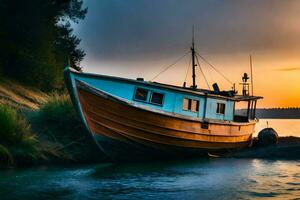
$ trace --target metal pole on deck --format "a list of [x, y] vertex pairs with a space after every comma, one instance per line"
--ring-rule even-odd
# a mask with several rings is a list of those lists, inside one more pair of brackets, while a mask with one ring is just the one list
[[194, 26], [193, 24], [193, 29], [192, 44], [191, 50], [192, 52], [192, 75], [193, 83], [192, 88], [195, 89], [197, 88], [196, 83], [196, 78], [195, 67], [197, 66], [195, 62], [195, 56], [194, 41]]
[[253, 89], [253, 76], [252, 63], [252, 57], [250, 53], [250, 62], [251, 76], [251, 93], [252, 97], [254, 95], [253, 92], [254, 94]]
[[254, 111], [253, 118], [257, 117], [256, 116], [256, 108], [257, 100], [255, 100], [254, 105]]
[[250, 108], [250, 100], [248, 100], [247, 113], [247, 117], [249, 120]]

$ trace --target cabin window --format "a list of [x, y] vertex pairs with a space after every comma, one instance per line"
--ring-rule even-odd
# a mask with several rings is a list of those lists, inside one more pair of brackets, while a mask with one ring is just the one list
[[158, 105], [162, 105], [163, 104], [164, 94], [155, 92], [152, 92], [151, 99], [150, 98], [150, 103]]
[[192, 100], [191, 105], [191, 111], [196, 112], [200, 111], [199, 110], [199, 101], [197, 100]]
[[149, 91], [149, 90], [142, 88], [136, 88], [135, 94], [134, 97], [135, 100], [144, 101], [146, 102], [147, 100], [148, 95]]
[[189, 100], [191, 99], [185, 98], [183, 100], [183, 110], [190, 110], [191, 104]]
[[225, 104], [223, 103], [217, 103], [217, 108], [216, 112], [219, 114], [225, 114]]
[[199, 101], [197, 100], [186, 98], [184, 98], [183, 101], [183, 110], [195, 112], [198, 112], [199, 110]]

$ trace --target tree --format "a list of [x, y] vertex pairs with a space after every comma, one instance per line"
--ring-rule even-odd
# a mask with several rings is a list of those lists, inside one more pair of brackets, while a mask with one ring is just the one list
[[26, 84], [34, 86], [47, 91], [62, 87], [63, 83], [63, 70], [69, 58], [72, 67], [79, 69], [79, 64], [85, 55], [84, 51], [78, 48], [80, 41], [76, 36], [72, 34], [70, 23], [77, 23], [84, 18], [87, 12], [86, 8], [82, 8], [83, 3], [82, 0], [33, 0], [29, 1], [15, 0], [0, 0], [0, 69], [3, 76], [8, 76]]
[[60, 64], [65, 66], [69, 65], [77, 70], [82, 70], [79, 66], [80, 62], [84, 58], [85, 54], [83, 50], [76, 47], [80, 44], [81, 40], [74, 35], [72, 33], [73, 29], [71, 27], [70, 23], [66, 23], [58, 28], [57, 33], [57, 35], [54, 47], [55, 48], [56, 56], [57, 60], [61, 62]]

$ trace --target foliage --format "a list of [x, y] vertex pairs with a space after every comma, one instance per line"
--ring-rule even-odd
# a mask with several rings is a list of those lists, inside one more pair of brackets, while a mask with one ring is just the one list
[[[40, 110], [38, 112], [39, 119], [43, 121], [43, 123], [47, 124], [56, 123], [60, 123], [56, 126], [61, 126], [60, 128], [66, 129], [67, 128], [71, 128], [67, 125], [73, 125], [69, 123], [78, 123], [78, 121], [75, 113], [72, 104], [68, 95], [64, 93], [62, 94], [58, 94], [57, 92], [51, 94], [48, 100], [45, 104], [41, 106]], [[59, 130], [59, 132], [63, 131], [64, 130]]]
[[9, 166], [13, 164], [13, 158], [11, 154], [7, 148], [2, 145], [0, 145], [0, 167], [4, 167]]
[[47, 100], [36, 110], [29, 110], [20, 108], [17, 110], [7, 104], [0, 104], [0, 167], [15, 166], [30, 166], [33, 164], [48, 163], [52, 164], [57, 163], [75, 162], [84, 163], [90, 163], [99, 161], [103, 159], [103, 155], [99, 153], [99, 149], [84, 128], [78, 119], [69, 97], [66, 93], [60, 93], [57, 92], [47, 95]]
[[0, 165], [7, 164], [11, 164], [12, 162], [17, 161], [16, 163], [29, 163], [33, 162], [39, 158], [40, 154], [38, 148], [38, 143], [36, 139], [34, 134], [32, 134], [31, 128], [27, 121], [11, 107], [7, 105], [2, 104], [0, 107], [0, 128], [1, 126], [0, 133]]
[[22, 82], [48, 91], [53, 89], [62, 87], [63, 79], [63, 69], [67, 64], [69, 59], [72, 67], [78, 68], [79, 63], [83, 58], [85, 54], [82, 50], [78, 48], [80, 41], [76, 36], [72, 34], [70, 23], [78, 23], [79, 20], [84, 18], [87, 10], [82, 8], [83, 0], [33, 0], [29, 1], [13, 0], [0, 0], [0, 69], [1, 73], [5, 76], [10, 77]]
[[34, 117], [32, 117], [31, 122], [35, 130], [47, 140], [53, 142], [47, 150], [47, 151], [50, 152], [60, 159], [70, 160], [78, 162], [95, 162], [102, 158], [103, 155], [99, 155], [99, 150], [92, 139], [90, 138], [77, 117], [77, 116], [68, 94], [64, 93], [60, 94], [56, 92], [50, 95], [48, 102], [41, 106], [41, 108], [36, 112]]

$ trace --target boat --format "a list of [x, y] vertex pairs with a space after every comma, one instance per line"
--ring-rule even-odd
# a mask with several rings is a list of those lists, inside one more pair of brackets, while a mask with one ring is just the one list
[[[115, 161], [129, 161], [177, 158], [200, 157], [244, 148], [251, 145], [255, 125], [258, 121], [255, 115], [257, 101], [263, 97], [249, 95], [249, 78], [245, 72], [243, 79], [243, 94], [238, 94], [235, 88], [222, 92], [217, 84], [213, 84], [213, 90], [197, 88], [195, 71], [197, 59], [197, 54], [193, 40], [191, 49], [193, 74], [193, 84], [188, 88], [184, 82], [183, 87], [150, 81], [146, 81], [142, 78], [132, 79], [81, 72], [67, 66], [64, 72], [65, 80], [72, 102], [82, 123], [101, 151], [111, 159]], [[239, 114], [235, 105], [239, 102], [247, 102], [247, 112], [243, 115]]]

